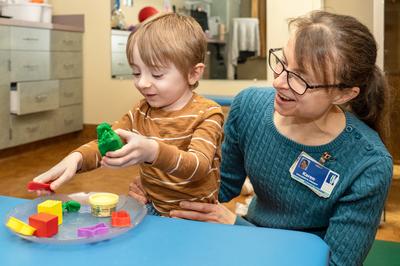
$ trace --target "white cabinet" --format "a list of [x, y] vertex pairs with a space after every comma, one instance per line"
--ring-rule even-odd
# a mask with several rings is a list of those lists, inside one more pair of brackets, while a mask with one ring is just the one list
[[132, 75], [132, 70], [128, 62], [126, 55], [126, 47], [127, 41], [130, 33], [129, 31], [113, 30], [111, 32], [111, 38], [112, 54], [111, 56], [112, 60], [112, 64], [111, 69], [112, 77], [121, 77], [128, 76]]
[[6, 148], [55, 136], [83, 129], [82, 128], [82, 33], [47, 29], [13, 26], [0, 26], [0, 150]]

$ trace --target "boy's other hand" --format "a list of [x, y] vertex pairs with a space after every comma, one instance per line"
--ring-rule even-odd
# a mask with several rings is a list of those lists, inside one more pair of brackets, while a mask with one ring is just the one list
[[128, 193], [130, 196], [143, 204], [147, 204], [148, 202], [148, 200], [143, 189], [139, 176], [138, 176], [134, 178], [134, 179], [129, 185], [129, 191]]
[[126, 144], [120, 149], [115, 151], [110, 151], [102, 158], [101, 165], [108, 167], [124, 167], [138, 164], [146, 162], [151, 164], [155, 159], [158, 152], [158, 144], [156, 141], [135, 133], [126, 130], [120, 129], [116, 129], [115, 131], [121, 138], [125, 140]]
[[[33, 181], [41, 183], [51, 183], [50, 187], [54, 192], [58, 188], [64, 183], [71, 179], [75, 174], [78, 169], [80, 169], [83, 158], [81, 153], [77, 152], [73, 152], [67, 156], [61, 161], [49, 170], [42, 174], [34, 178]], [[51, 194], [51, 192], [47, 190], [35, 190], [38, 196]]]

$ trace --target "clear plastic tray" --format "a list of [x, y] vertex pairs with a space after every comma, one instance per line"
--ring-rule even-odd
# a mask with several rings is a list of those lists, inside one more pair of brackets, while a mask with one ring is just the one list
[[[68, 195], [54, 194], [49, 196], [41, 197], [23, 204], [18, 205], [7, 213], [5, 223], [7, 222], [10, 215], [27, 223], [30, 215], [37, 213], [37, 205], [48, 199], [65, 201], [74, 200], [81, 203], [81, 209], [79, 212], [71, 213], [63, 212], [63, 223], [59, 226], [58, 233], [54, 236], [50, 238], [41, 238], [34, 236], [28, 236], [22, 235], [10, 230], [12, 232], [16, 235], [27, 240], [40, 243], [69, 244], [79, 243], [79, 244], [96, 242], [112, 238], [127, 232], [139, 224], [147, 213], [145, 206], [131, 197], [124, 195], [119, 195], [119, 201], [117, 205], [117, 210], [125, 210], [130, 213], [131, 221], [131, 227], [111, 227], [111, 217], [95, 217], [90, 212], [90, 207], [88, 204], [88, 197], [96, 192], [87, 193], [82, 192]], [[109, 234], [86, 238], [81, 238], [77, 236], [77, 229], [80, 227], [92, 226], [99, 223], [106, 223], [110, 228]]]

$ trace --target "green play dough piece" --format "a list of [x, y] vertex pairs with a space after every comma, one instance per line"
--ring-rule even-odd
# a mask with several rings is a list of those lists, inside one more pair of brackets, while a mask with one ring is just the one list
[[80, 207], [81, 207], [80, 203], [76, 201], [71, 200], [63, 203], [62, 204], [62, 208], [65, 213], [65, 211], [70, 212], [75, 212], [79, 211]]
[[103, 156], [109, 151], [114, 151], [119, 149], [123, 147], [123, 143], [120, 137], [112, 130], [111, 126], [107, 123], [102, 123], [97, 126], [98, 147], [102, 156]]

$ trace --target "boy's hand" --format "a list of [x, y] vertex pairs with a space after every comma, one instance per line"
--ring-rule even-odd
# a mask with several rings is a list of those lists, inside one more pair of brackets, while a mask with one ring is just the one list
[[159, 147], [156, 141], [137, 134], [132, 132], [121, 129], [116, 129], [115, 131], [120, 137], [126, 141], [126, 145], [124, 145], [121, 149], [114, 151], [110, 151], [106, 153], [101, 162], [102, 165], [108, 167], [124, 167], [138, 164], [146, 162], [151, 163], [155, 160], [158, 152]]
[[128, 191], [129, 196], [144, 204], [148, 204], [148, 200], [142, 186], [139, 175], [137, 177], [133, 179], [131, 183], [129, 185], [129, 193]]
[[[41, 183], [51, 183], [50, 187], [53, 191], [60, 187], [64, 183], [71, 179], [75, 174], [78, 168], [80, 169], [82, 161], [82, 154], [78, 152], [73, 152], [67, 156], [61, 161], [49, 170], [42, 174], [34, 178], [33, 181]], [[50, 194], [52, 192], [42, 189], [44, 190], [36, 190], [38, 196]]]

